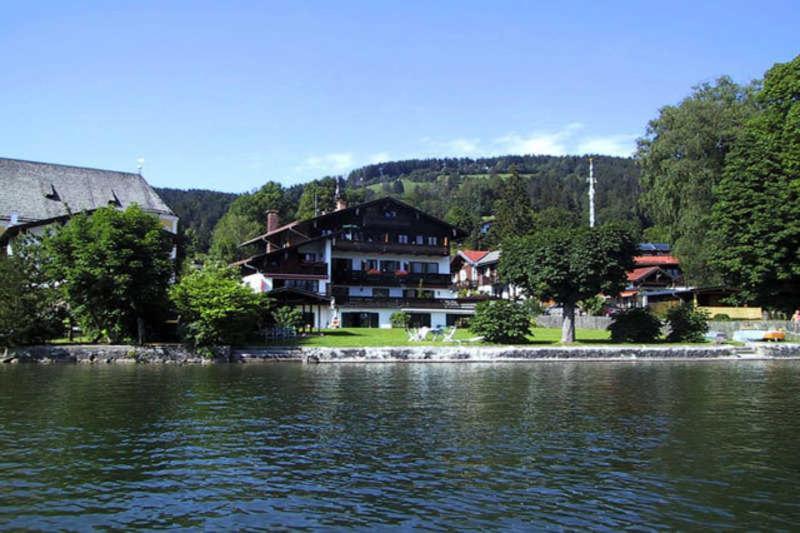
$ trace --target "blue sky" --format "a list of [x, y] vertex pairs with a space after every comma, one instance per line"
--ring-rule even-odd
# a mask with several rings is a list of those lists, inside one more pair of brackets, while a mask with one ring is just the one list
[[512, 153], [591, 153], [628, 154], [660, 106], [678, 102], [695, 84], [727, 74], [742, 82], [758, 77], [775, 62], [785, 62], [800, 53], [800, 6], [795, 2], [548, 2], [459, 2], [107, 2], [4, 2], [0, 19], [0, 156], [135, 171], [137, 158], [145, 158], [144, 174], [154, 186], [246, 191], [271, 179], [290, 184], [384, 160], [431, 156], [476, 156]]

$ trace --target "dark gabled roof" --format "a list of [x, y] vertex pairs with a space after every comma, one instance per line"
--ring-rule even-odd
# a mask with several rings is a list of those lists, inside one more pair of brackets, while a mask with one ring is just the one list
[[354, 212], [359, 209], [364, 209], [383, 202], [388, 201], [393, 203], [400, 207], [418, 212], [423, 216], [432, 221], [450, 228], [456, 232], [455, 237], [460, 238], [466, 237], [467, 233], [449, 223], [401, 201], [393, 197], [386, 196], [380, 198], [328, 213], [319, 216], [304, 220], [293, 222], [280, 227], [271, 232], [260, 235], [242, 243], [238, 246], [244, 246], [255, 243], [288, 230], [302, 225], [304, 226], [315, 221], [322, 221], [345, 214]]
[[51, 219], [75, 213], [112, 205], [124, 208], [136, 203], [147, 212], [173, 215], [172, 211], [139, 174], [133, 173], [28, 161], [4, 158], [0, 158], [0, 218], [10, 219], [12, 214], [17, 214], [19, 223]]

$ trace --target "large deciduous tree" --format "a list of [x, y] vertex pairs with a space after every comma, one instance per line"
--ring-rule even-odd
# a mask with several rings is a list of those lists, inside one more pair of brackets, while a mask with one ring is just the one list
[[738, 136], [744, 123], [754, 112], [753, 96], [755, 88], [754, 84], [743, 86], [737, 84], [727, 77], [722, 77], [712, 84], [706, 83], [696, 87], [679, 105], [662, 107], [658, 117], [649, 123], [644, 137], [638, 140], [637, 158], [641, 167], [641, 182], [643, 190], [640, 202], [646, 214], [656, 226], [650, 232], [653, 239], [664, 239], [671, 243], [676, 254], [680, 257], [684, 274], [690, 282], [698, 284], [714, 284], [719, 281], [713, 269], [709, 267], [710, 253], [716, 243], [708, 234], [710, 213], [715, 201], [715, 187], [722, 179], [725, 159]]
[[575, 309], [579, 301], [601, 294], [616, 295], [624, 288], [626, 281], [626, 272], [632, 268], [636, 245], [629, 232], [620, 225], [610, 224], [596, 228], [562, 228], [546, 229], [523, 237], [513, 238], [504, 241], [499, 266], [499, 273], [503, 281], [519, 286], [530, 296], [546, 300], [552, 299], [563, 307], [562, 342], [575, 342]]
[[760, 111], [747, 122], [727, 160], [724, 177], [716, 191], [718, 199], [713, 211], [713, 236], [720, 245], [715, 251], [714, 262], [729, 285], [740, 289], [739, 299], [787, 311], [800, 306], [800, 55], [790, 62], [773, 66], [765, 75], [763, 87], [756, 98]]
[[32, 243], [25, 243], [15, 246], [14, 254], [10, 256], [0, 255], [0, 347], [34, 343], [49, 340], [63, 333], [63, 307], [60, 302], [58, 292], [48, 281], [42, 270], [42, 263], [37, 245]]
[[273, 182], [268, 182], [257, 191], [239, 196], [215, 226], [212, 236], [210, 254], [213, 259], [227, 263], [243, 258], [249, 251], [238, 248], [241, 243], [266, 232], [266, 214], [268, 210], [274, 209], [279, 211], [281, 218], [287, 217], [291, 214], [285, 200], [285, 191], [280, 184]]
[[143, 343], [146, 326], [159, 327], [164, 317], [167, 301], [167, 289], [174, 266], [169, 254], [173, 245], [170, 235], [165, 232], [157, 218], [144, 212], [137, 206], [132, 206], [123, 211], [112, 208], [102, 208], [90, 214], [78, 214], [64, 226], [43, 240], [42, 244], [48, 272], [59, 288], [72, 313], [86, 332], [99, 337], [106, 334], [112, 342], [137, 339]]

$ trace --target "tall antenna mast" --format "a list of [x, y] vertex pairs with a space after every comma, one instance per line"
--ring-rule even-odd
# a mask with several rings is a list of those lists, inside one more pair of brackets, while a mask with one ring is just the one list
[[595, 228], [595, 180], [593, 172], [593, 159], [589, 157], [589, 176], [588, 180], [589, 186], [589, 224], [591, 228]]

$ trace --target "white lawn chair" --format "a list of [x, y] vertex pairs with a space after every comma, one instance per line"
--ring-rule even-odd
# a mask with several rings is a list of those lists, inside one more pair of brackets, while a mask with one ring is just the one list
[[463, 343], [476, 343], [480, 342], [484, 340], [484, 336], [476, 336], [478, 337], [474, 337], [467, 339], [465, 339], [461, 340], [457, 339], [454, 341], [460, 345]]
[[453, 342], [454, 340], [455, 334], [457, 330], [457, 327], [453, 326], [450, 330], [443, 335], [441, 339], [442, 342], [445, 343]]

